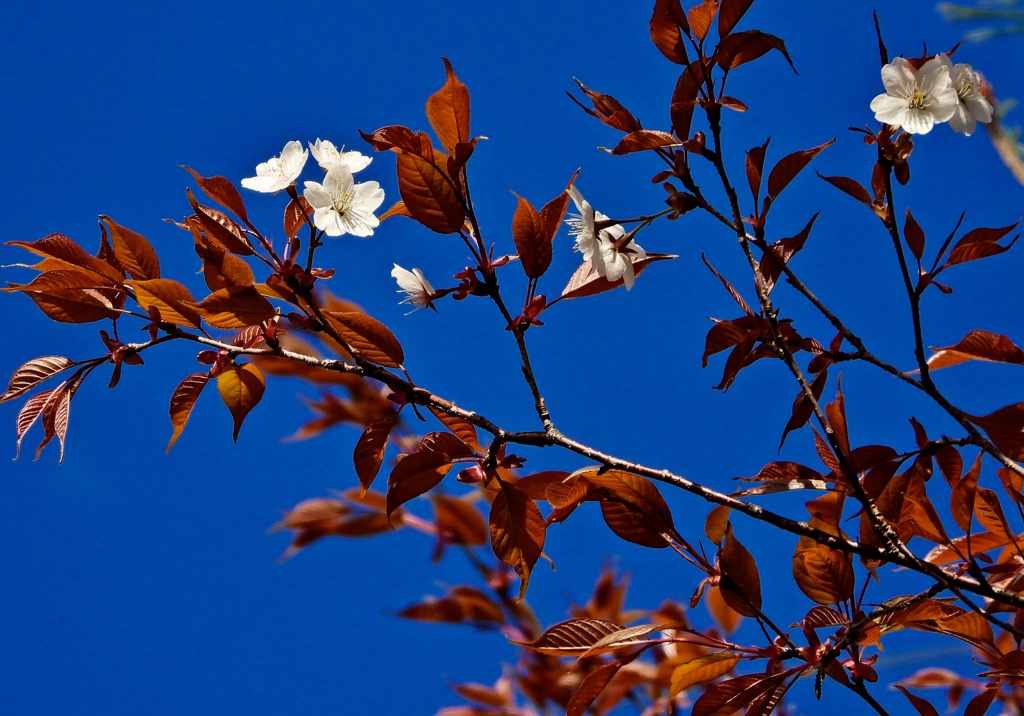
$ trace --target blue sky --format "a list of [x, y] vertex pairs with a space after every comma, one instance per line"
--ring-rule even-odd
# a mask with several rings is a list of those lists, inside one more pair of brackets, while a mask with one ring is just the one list
[[[371, 542], [327, 540], [280, 566], [286, 536], [264, 534], [285, 507], [356, 483], [349, 458], [356, 432], [345, 427], [308, 443], [281, 443], [309, 416], [295, 396], [316, 394], [298, 383], [274, 382], [232, 445], [228, 412], [208, 394], [170, 456], [167, 399], [180, 378], [198, 369], [187, 346], [146, 354], [146, 368], [129, 368], [114, 392], [99, 375], [75, 397], [64, 465], [52, 448], [32, 462], [36, 434], [30, 434], [21, 458], [0, 470], [0, 675], [5, 713], [428, 713], [458, 700], [444, 680], [492, 682], [512, 652], [497, 635], [405, 622], [387, 613], [468, 578], [456, 558], [432, 568], [429, 541], [406, 530]], [[575, 78], [622, 101], [647, 127], [668, 129], [667, 104], [677, 72], [648, 39], [649, 2], [491, 4], [468, 2], [337, 3], [86, 4], [42, 1], [5, 8], [6, 41], [0, 52], [0, 129], [7, 142], [0, 182], [5, 208], [4, 240], [31, 240], [59, 231], [94, 249], [99, 213], [146, 235], [159, 250], [166, 274], [200, 287], [189, 237], [161, 220], [189, 214], [184, 189], [195, 184], [179, 164], [239, 181], [291, 139], [327, 139], [363, 150], [358, 133], [393, 123], [426, 130], [422, 101], [442, 84], [444, 55], [471, 91], [473, 134], [487, 136], [470, 164], [474, 200], [499, 253], [514, 251], [508, 234], [516, 193], [541, 206], [581, 167], [578, 186], [597, 209], [618, 217], [658, 211], [664, 195], [648, 178], [662, 167], [648, 156], [611, 157], [596, 148], [615, 145], [619, 135], [586, 116], [564, 96]], [[646, 250], [680, 254], [678, 261], [651, 267], [632, 290], [561, 304], [529, 338], [544, 391], [561, 430], [600, 449], [677, 471], [721, 489], [772, 459], [796, 389], [774, 364], [745, 371], [726, 395], [714, 391], [724, 360], [699, 369], [708, 316], [733, 318], [735, 305], [699, 261], [701, 250], [755, 300], [734, 242], [703, 216], [649, 228], [639, 239]], [[785, 16], [762, 0], [740, 24], [784, 37], [800, 75], [774, 55], [736, 72], [728, 86], [751, 110], [727, 117], [728, 155], [740, 182], [743, 151], [772, 137], [769, 159], [838, 138], [813, 164], [817, 171], [867, 180], [873, 153], [847, 127], [874, 124], [867, 104], [881, 89], [870, 3], [793, 3]], [[389, 274], [392, 263], [421, 267], [437, 286], [466, 263], [462, 245], [395, 218], [369, 239], [342, 238], [325, 246], [319, 261], [338, 270], [329, 287], [394, 328], [418, 382], [509, 427], [528, 428], [534, 419], [509, 336], [489, 304], [444, 302], [439, 313], [404, 315]], [[816, 210], [825, 209], [798, 264], [828, 303], [850, 308], [855, 328], [897, 365], [912, 365], [906, 313], [887, 241], [870, 213], [806, 172], [773, 208], [775, 238], [795, 234]], [[948, 233], [964, 208], [967, 227], [1008, 225], [1020, 217], [1022, 190], [1001, 166], [983, 133], [966, 139], [941, 126], [917, 143], [912, 184], [901, 195], [933, 242]], [[633, 572], [632, 606], [654, 606], [666, 597], [686, 601], [696, 577], [669, 557], [613, 540], [592, 510], [550, 533], [547, 550], [558, 570], [539, 565], [530, 594], [548, 624], [562, 620], [567, 603], [583, 602], [604, 560]], [[1024, 340], [1016, 291], [1020, 264], [1017, 251], [949, 275], [953, 296], [931, 296], [925, 323], [929, 345], [950, 345], [974, 327]], [[842, 373], [855, 443], [911, 444], [908, 416], [917, 415], [934, 435], [953, 429], [916, 396], [855, 365]], [[103, 352], [96, 326], [62, 326], [44, 320], [27, 298], [8, 294], [0, 377], [39, 354], [87, 358]], [[891, 55], [949, 49], [964, 30], [943, 23], [929, 3], [912, 2], [879, 11]], [[938, 380], [965, 409], [980, 415], [1020, 398], [1013, 367], [964, 366]], [[1019, 39], [964, 46], [956, 56], [982, 70], [1003, 96], [1024, 95], [1018, 72]], [[556, 294], [579, 261], [562, 234], [543, 293]], [[250, 213], [273, 232], [279, 227], [283, 199], [246, 193]], [[699, 532], [707, 506], [665, 490], [678, 522]], [[392, 157], [380, 154], [360, 178], [378, 180], [391, 202], [398, 198]], [[765, 574], [775, 562], [787, 571], [792, 543], [755, 552]], [[528, 469], [579, 468], [568, 455], [533, 453]], [[808, 432], [791, 435], [784, 457], [814, 462]], [[909, 640], [882, 680], [920, 668]], [[736, 533], [751, 546], [771, 537], [756, 525], [740, 521]], [[0, 407], [13, 457], [16, 404]], [[816, 709], [809, 686], [799, 685], [792, 698], [807, 713]], [[824, 342], [833, 334], [810, 317], [802, 330]], [[0, 264], [25, 261], [24, 252], [0, 245]], [[781, 593], [766, 597], [792, 622]], [[9, 267], [4, 280], [22, 281], [26, 273]], [[519, 286], [514, 266], [502, 283]]]

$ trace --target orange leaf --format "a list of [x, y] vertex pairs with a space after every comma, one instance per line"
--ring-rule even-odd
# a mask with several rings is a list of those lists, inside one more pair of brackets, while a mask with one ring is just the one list
[[458, 416], [449, 414], [431, 406], [428, 407], [430, 411], [444, 426], [465, 443], [479, 452], [483, 452], [478, 437], [476, 427], [469, 421]]
[[475, 505], [468, 499], [451, 497], [443, 494], [435, 494], [430, 497], [434, 508], [434, 518], [439, 540], [446, 544], [481, 546], [487, 544], [489, 535], [488, 527], [482, 515]]
[[822, 151], [834, 143], [835, 138], [825, 143], [809, 149], [791, 153], [779, 161], [770, 172], [767, 184], [768, 198], [773, 202], [785, 187], [791, 182], [802, 169]]
[[792, 69], [796, 72], [794, 65], [782, 39], [755, 29], [731, 34], [721, 40], [714, 55], [717, 64], [724, 70], [729, 70], [757, 59], [774, 49], [780, 52]]
[[517, 197], [518, 201], [512, 224], [512, 235], [525, 275], [531, 279], [540, 278], [548, 268], [552, 259], [551, 239], [540, 213], [524, 198]]
[[958, 527], [966, 533], [970, 532], [972, 519], [975, 507], [975, 499], [983, 452], [979, 452], [977, 459], [968, 473], [958, 480], [950, 495], [950, 508], [952, 516]]
[[681, 144], [680, 140], [671, 134], [665, 132], [653, 130], [637, 130], [624, 136], [616, 146], [609, 152], [614, 155], [621, 155], [671, 146], [677, 146]]
[[493, 499], [489, 522], [492, 548], [496, 556], [503, 562], [514, 569], [521, 579], [519, 601], [525, 596], [531, 572], [543, 549], [546, 529], [544, 519], [535, 502], [512, 484], [499, 480], [500, 493]]
[[381, 467], [387, 446], [389, 436], [398, 418], [398, 413], [393, 413], [369, 424], [361, 435], [355, 447], [353, 458], [355, 468], [363, 493], [368, 489], [377, 475]]
[[1011, 459], [1017, 461], [1024, 461], [1024, 403], [1018, 403], [1000, 409], [986, 416], [980, 417], [970, 416], [972, 421], [984, 429], [996, 446]]
[[514, 644], [542, 653], [563, 656], [579, 655], [587, 652], [600, 640], [623, 629], [623, 626], [611, 621], [599, 619], [580, 618], [567, 620], [550, 627], [533, 641], [525, 642], [509, 640]]
[[229, 286], [215, 291], [194, 307], [209, 324], [217, 328], [241, 328], [252, 325], [256, 325], [275, 316], [276, 312], [270, 302], [253, 287], [233, 287]]
[[238, 436], [242, 423], [251, 410], [260, 402], [266, 387], [265, 379], [255, 364], [248, 363], [240, 365], [235, 364], [223, 370], [217, 378], [218, 388], [221, 398], [231, 414], [234, 422], [233, 431], [233, 440], [237, 441]]
[[689, 24], [685, 13], [682, 8], [679, 0], [656, 0], [654, 9], [650, 23], [650, 35], [656, 47], [666, 58], [675, 63], [683, 65], [689, 64], [687, 53], [687, 43], [683, 36], [690, 36]]
[[391, 331], [382, 323], [363, 313], [352, 311], [324, 311], [324, 315], [330, 320], [331, 324], [350, 346], [361, 353], [364, 359], [385, 367], [400, 368], [405, 358], [403, 349]]
[[731, 524], [726, 529], [724, 545], [719, 554], [719, 565], [723, 575], [719, 585], [726, 603], [743, 616], [754, 617], [759, 614], [762, 602], [760, 577], [755, 561], [749, 551], [735, 538]]
[[145, 280], [160, 278], [160, 267], [157, 255], [151, 244], [141, 235], [117, 224], [109, 217], [100, 216], [109, 228], [115, 256], [120, 264], [132, 278]]
[[718, 23], [718, 31], [721, 39], [728, 35], [752, 4], [753, 0], [722, 0], [719, 12]]
[[199, 204], [192, 193], [187, 188], [186, 195], [195, 213], [195, 218], [209, 241], [224, 250], [238, 255], [245, 256], [253, 255], [254, 251], [238, 225], [232, 219], [222, 212]]
[[426, 115], [435, 134], [449, 155], [454, 155], [456, 144], [469, 142], [470, 102], [468, 89], [456, 76], [449, 60], [442, 57], [446, 71], [446, 84], [426, 101]]
[[11, 246], [17, 246], [39, 256], [58, 262], [53, 268], [63, 268], [70, 269], [79, 268], [86, 269], [106, 279], [103, 283], [111, 282], [119, 285], [125, 277], [106, 261], [99, 258], [91, 256], [84, 248], [66, 236], [54, 233], [34, 242], [12, 241], [6, 243]]
[[199, 395], [208, 382], [210, 375], [205, 372], [198, 372], [188, 376], [182, 380], [173, 393], [171, 398], [169, 411], [173, 432], [167, 448], [168, 453], [184, 430], [193, 408]]
[[0, 403], [10, 400], [23, 394], [48, 378], [77, 364], [73, 360], [60, 356], [42, 356], [29, 361], [22, 365], [13, 373], [7, 389], [0, 397]]
[[452, 234], [461, 230], [465, 217], [465, 210], [460, 198], [451, 181], [437, 166], [437, 160], [431, 163], [418, 156], [402, 152], [397, 159], [397, 166], [399, 190], [405, 206], [412, 217], [427, 228], [440, 234]]
[[401, 458], [390, 474], [387, 495], [387, 514], [391, 514], [402, 504], [428, 491], [438, 484], [450, 470], [454, 459], [473, 455], [475, 451], [451, 433], [433, 432], [423, 437], [416, 451]]
[[87, 323], [120, 316], [116, 309], [123, 304], [123, 291], [106, 284], [106, 280], [91, 272], [74, 270], [51, 270], [40, 274], [28, 284], [10, 284], [4, 292], [22, 292], [31, 298], [45, 315], [55, 321], [67, 323]]
[[136, 299], [143, 310], [148, 312], [152, 306], [160, 310], [160, 321], [181, 326], [201, 327], [201, 316], [194, 306], [194, 298], [185, 286], [171, 279], [131, 280], [130, 285], [134, 288]]
[[928, 360], [929, 369], [936, 370], [971, 360], [990, 361], [1024, 365], [1024, 351], [1003, 335], [981, 330], [973, 330], [955, 345], [934, 349], [935, 353]]
[[702, 43], [706, 37], [718, 8], [719, 4], [717, 0], [703, 0], [703, 2], [691, 8], [688, 12], [688, 19], [693, 35], [698, 41]]
[[672, 672], [669, 699], [673, 698], [682, 691], [694, 685], [714, 680], [731, 671], [739, 661], [739, 656], [727, 651], [722, 651], [696, 657], [676, 667]]
[[852, 596], [854, 587], [854, 572], [849, 556], [841, 551], [830, 549], [822, 544], [804, 548], [798, 547], [794, 555], [792, 569], [796, 584], [807, 597], [818, 604], [827, 606], [841, 603]]
[[220, 176], [205, 178], [186, 165], [184, 168], [193, 176], [206, 194], [216, 202], [233, 212], [243, 220], [247, 220], [247, 213], [241, 195], [231, 181], [224, 177]]

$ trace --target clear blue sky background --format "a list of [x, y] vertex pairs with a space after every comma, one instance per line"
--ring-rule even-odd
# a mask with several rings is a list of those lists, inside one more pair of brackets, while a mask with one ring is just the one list
[[[30, 433], [21, 459], [0, 468], [0, 711], [13, 714], [218, 713], [428, 713], [458, 700], [444, 680], [492, 682], [512, 652], [499, 636], [398, 620], [387, 613], [468, 577], [454, 556], [438, 568], [429, 565], [430, 542], [409, 530], [371, 541], [322, 542], [281, 566], [287, 536], [264, 534], [284, 507], [355, 484], [350, 457], [355, 431], [344, 427], [309, 443], [280, 442], [310, 416], [295, 397], [316, 392], [297, 384], [275, 381], [233, 445], [228, 415], [214, 395], [204, 395], [186, 432], [168, 457], [167, 399], [180, 378], [198, 369], [186, 345], [146, 354], [146, 368], [129, 368], [114, 392], [98, 374], [74, 400], [66, 461], [58, 467], [55, 448], [32, 462], [37, 433]], [[165, 272], [201, 291], [189, 236], [161, 220], [189, 214], [184, 189], [195, 184], [179, 164], [239, 180], [292, 139], [324, 139], [362, 149], [358, 133], [392, 123], [427, 129], [422, 102], [443, 82], [442, 54], [472, 91], [474, 133], [488, 136], [470, 164], [474, 195], [487, 238], [509, 254], [514, 191], [541, 206], [582, 166], [578, 185], [597, 209], [618, 217], [661, 209], [663, 191], [648, 180], [661, 166], [648, 156], [610, 157], [595, 148], [615, 144], [619, 135], [584, 115], [565, 95], [575, 77], [622, 100], [648, 127], [668, 129], [667, 104], [677, 72], [651, 45], [647, 28], [652, 2], [518, 3], [438, 2], [69, 3], [41, 0], [6, 7], [0, 74], [4, 240], [34, 240], [57, 230], [94, 249], [100, 212], [146, 235], [159, 249]], [[608, 451], [679, 472], [722, 489], [772, 459], [796, 389], [775, 364], [744, 372], [727, 395], [714, 392], [724, 360], [699, 369], [708, 316], [734, 318], [737, 309], [699, 260], [701, 250], [754, 299], [733, 240], [701, 216], [647, 229], [639, 241], [648, 250], [680, 254], [679, 260], [650, 268], [633, 290], [560, 305], [530, 337], [544, 393], [563, 432]], [[773, 137], [768, 160], [839, 137], [813, 167], [867, 181], [872, 154], [847, 127], [874, 124], [867, 102], [881, 90], [870, 3], [760, 3], [741, 23], [784, 37], [800, 74], [795, 76], [777, 54], [734, 73], [728, 87], [751, 111], [727, 117], [729, 160], [742, 187], [742, 151]], [[339, 270], [329, 287], [395, 328], [418, 382], [513, 429], [534, 425], [527, 392], [519, 379], [513, 345], [490, 304], [444, 302], [439, 313], [404, 315], [388, 273], [393, 262], [422, 268], [437, 286], [466, 263], [462, 245], [397, 218], [364, 241], [345, 236], [324, 248], [319, 262]], [[831, 305], [846, 305], [853, 327], [897, 365], [911, 367], [908, 320], [889, 246], [872, 215], [807, 172], [790, 187], [773, 212], [772, 238], [794, 235], [817, 209], [825, 209], [796, 267]], [[912, 186], [902, 194], [935, 246], [966, 208], [966, 226], [1010, 224], [1020, 216], [1022, 191], [998, 162], [983, 132], [967, 139], [942, 126], [917, 143]], [[696, 575], [667, 554], [635, 549], [612, 538], [590, 509], [549, 536], [547, 551], [559, 570], [539, 566], [530, 591], [547, 624], [562, 620], [567, 603], [584, 601], [604, 559], [634, 574], [630, 606], [654, 606], [666, 597], [687, 601]], [[930, 296], [926, 326], [929, 345], [950, 345], [973, 327], [1006, 333], [1020, 345], [1019, 251], [950, 274], [954, 296]], [[911, 447], [910, 414], [922, 419], [934, 436], [952, 428], [905, 389], [875, 382], [876, 373], [852, 366], [843, 371], [854, 442]], [[36, 355], [96, 356], [103, 350], [94, 326], [59, 326], [43, 319], [27, 297], [2, 298], [6, 325], [0, 378]], [[943, 23], [929, 2], [879, 8], [890, 54], [949, 49], [964, 31]], [[1018, 375], [1007, 367], [964, 367], [939, 382], [978, 415], [1021, 399]], [[741, 519], [735, 528], [761, 563], [768, 605], [785, 625], [803, 615], [766, 576], [774, 567], [787, 575], [792, 539], [761, 547], [771, 534]], [[957, 56], [981, 69], [1004, 95], [1021, 95], [1019, 39], [964, 46]], [[880, 676], [887, 682], [927, 664], [913, 650], [944, 643], [893, 639]], [[697, 537], [708, 506], [665, 490], [685, 534]], [[578, 263], [564, 234], [542, 291], [556, 295]], [[277, 235], [284, 199], [246, 193], [250, 212]], [[361, 177], [381, 181], [389, 203], [398, 198], [391, 155], [379, 155]], [[792, 436], [783, 456], [815, 464], [808, 432]], [[580, 467], [569, 456], [525, 453], [533, 469]], [[807, 683], [791, 692], [802, 713], [820, 712]], [[0, 452], [14, 453], [14, 404], [0, 408], [8, 437]], [[825, 343], [833, 332], [810, 318], [797, 326]], [[0, 246], [3, 265], [26, 260], [22, 251]], [[884, 703], [906, 710], [901, 696], [879, 689]], [[780, 288], [782, 311], [806, 315]], [[512, 291], [522, 275], [513, 265], [502, 282]], [[4, 280], [24, 281], [26, 272], [4, 268]], [[954, 650], [950, 663], [966, 664], [966, 651]]]

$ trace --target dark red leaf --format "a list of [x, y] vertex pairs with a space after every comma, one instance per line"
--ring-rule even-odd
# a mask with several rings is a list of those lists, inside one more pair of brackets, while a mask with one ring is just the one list
[[680, 4], [680, 0], [656, 0], [652, 17], [650, 21], [650, 35], [655, 45], [667, 59], [678, 64], [685, 65], [689, 63], [687, 52], [685, 36], [690, 36], [690, 30], [686, 15]]

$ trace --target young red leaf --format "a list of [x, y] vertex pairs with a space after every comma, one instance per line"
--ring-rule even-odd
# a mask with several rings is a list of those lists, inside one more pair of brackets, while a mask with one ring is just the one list
[[587, 108], [570, 93], [570, 98], [590, 115], [595, 117], [605, 124], [626, 133], [634, 132], [643, 129], [638, 120], [615, 98], [589, 89], [578, 80], [574, 78], [580, 89], [593, 103], [593, 109]]
[[478, 452], [484, 452], [480, 444], [476, 428], [473, 423], [461, 417], [449, 414], [431, 406], [430, 405], [429, 410], [443, 425], [461, 440]]
[[771, 244], [760, 260], [759, 270], [763, 278], [768, 292], [772, 291], [778, 278], [781, 274], [785, 264], [802, 249], [820, 212], [813, 215], [805, 227], [795, 236], [782, 239]]
[[430, 162], [410, 153], [400, 153], [397, 159], [397, 166], [399, 190], [406, 208], [414, 219], [432, 231], [443, 234], [452, 234], [461, 230], [465, 217], [465, 208], [451, 181], [438, 167], [437, 160]]
[[568, 193], [568, 189], [573, 186], [579, 173], [579, 169], [577, 169], [572, 176], [566, 186], [566, 190], [560, 193], [543, 207], [540, 212], [547, 234], [549, 238], [549, 242], [553, 240], [561, 227], [570, 197]]
[[810, 161], [826, 148], [834, 144], [835, 138], [825, 143], [809, 149], [794, 152], [784, 157], [774, 166], [769, 175], [767, 185], [767, 196], [773, 202], [784, 189]]
[[731, 672], [739, 661], [739, 655], [726, 651], [720, 651], [698, 656], [675, 667], [671, 676], [669, 698], [672, 699], [682, 691], [695, 685], [711, 681]]
[[19, 411], [16, 420], [16, 451], [15, 460], [19, 456], [21, 443], [25, 435], [42, 413], [45, 407], [58, 393], [59, 387], [40, 392], [28, 399]]
[[731, 524], [726, 529], [724, 544], [719, 553], [719, 566], [722, 573], [719, 585], [726, 603], [741, 615], [751, 617], [758, 616], [762, 604], [760, 576], [755, 561], [749, 551], [735, 538]]
[[432, 432], [423, 437], [416, 451], [399, 459], [389, 477], [386, 512], [389, 516], [400, 506], [406, 502], [427, 492], [439, 483], [451, 469], [454, 459], [475, 455], [474, 451], [460, 439], [450, 433]]
[[331, 324], [352, 348], [360, 352], [364, 359], [382, 366], [392, 368], [400, 368], [405, 359], [404, 351], [392, 332], [382, 323], [363, 313], [352, 311], [324, 311], [324, 315], [330, 320]]
[[151, 244], [141, 235], [116, 223], [108, 217], [100, 216], [109, 229], [115, 255], [121, 266], [134, 278], [143, 280], [160, 278], [160, 266], [158, 257]]
[[236, 255], [227, 252], [212, 243], [207, 246], [196, 244], [195, 248], [197, 255], [203, 260], [203, 270], [204, 278], [208, 287], [212, 291], [217, 291], [224, 288], [235, 287], [243, 288], [255, 286], [255, 277], [251, 268], [247, 262]]
[[671, 146], [678, 146], [682, 143], [676, 137], [669, 133], [653, 130], [637, 130], [625, 135], [616, 146], [609, 152], [614, 155], [621, 155]]
[[434, 520], [439, 543], [473, 546], [481, 546], [487, 544], [489, 537], [489, 529], [481, 513], [472, 500], [472, 494], [468, 498], [456, 498], [441, 494], [432, 494], [431, 499], [434, 509]]
[[719, 5], [718, 0], [703, 0], [703, 2], [691, 8], [688, 12], [687, 16], [693, 35], [701, 44], [706, 37]]
[[217, 378], [218, 390], [222, 400], [233, 417], [233, 440], [237, 442], [237, 438], [244, 419], [260, 401], [265, 391], [266, 383], [263, 376], [255, 364], [248, 363], [240, 365], [235, 364], [223, 370]]
[[610, 529], [621, 538], [633, 543], [654, 548], [667, 547], [675, 532], [672, 516], [667, 504], [655, 486], [648, 479], [620, 470], [609, 470], [605, 472], [586, 473], [585, 478], [600, 494], [602, 514]]
[[586, 618], [566, 620], [550, 627], [534, 640], [527, 642], [511, 640], [513, 644], [542, 653], [561, 656], [583, 655], [602, 639], [623, 629], [622, 625], [607, 620]]
[[747, 316], [753, 317], [754, 313], [746, 302], [739, 293], [724, 276], [721, 275], [710, 263], [702, 251], [701, 256], [703, 262], [711, 272], [715, 275], [730, 294], [733, 299], [739, 306]]
[[80, 372], [57, 388], [52, 398], [46, 401], [42, 408], [41, 420], [44, 431], [44, 436], [36, 450], [35, 459], [38, 459], [43, 449], [54, 437], [58, 437], [59, 447], [59, 463], [62, 463], [65, 451], [65, 440], [68, 427], [71, 400], [80, 384], [83, 374]]
[[770, 136], [764, 144], [753, 148], [747, 151], [745, 157], [745, 167], [748, 183], [755, 207], [758, 202], [766, 151], [770, 142]]
[[975, 499], [983, 452], [979, 452], [978, 456], [974, 464], [967, 474], [957, 481], [950, 494], [950, 511], [958, 527], [966, 533], [970, 532], [975, 505]]
[[854, 586], [854, 574], [850, 556], [840, 550], [833, 550], [823, 545], [815, 545], [808, 547], [798, 547], [793, 558], [792, 570], [796, 584], [807, 597], [818, 604], [827, 606], [838, 604], [852, 597]]
[[276, 312], [273, 306], [259, 292], [255, 287], [227, 287], [215, 291], [194, 307], [210, 325], [219, 328], [241, 328], [252, 325], [256, 325], [275, 316]]
[[231, 211], [244, 220], [247, 220], [247, 212], [241, 196], [237, 189], [230, 180], [221, 176], [216, 176], [205, 178], [189, 167], [183, 167], [193, 176], [199, 185], [207, 195], [222, 206]]
[[514, 569], [521, 580], [518, 600], [522, 600], [525, 595], [532, 570], [543, 550], [546, 528], [543, 516], [535, 502], [513, 484], [499, 480], [500, 491], [493, 500], [489, 521], [492, 550], [501, 561]]
[[41, 271], [62, 268], [70, 270], [79, 269], [86, 269], [105, 279], [103, 283], [121, 284], [125, 276], [107, 262], [97, 257], [92, 256], [78, 244], [66, 236], [54, 233], [34, 242], [8, 241], [7, 245], [20, 247], [36, 255], [44, 257], [49, 265], [57, 261], [57, 265], [37, 266]]
[[720, 68], [724, 70], [729, 70], [757, 59], [773, 50], [779, 51], [795, 73], [795, 67], [782, 39], [755, 29], [731, 34], [723, 38], [713, 56]]
[[1000, 228], [980, 228], [970, 231], [959, 240], [950, 252], [949, 256], [943, 268], [1000, 254], [1008, 250], [1016, 241], [1019, 235], [1015, 236], [1005, 247], [997, 242], [1005, 236], [1016, 227], [1019, 222], [1015, 222], [1014, 224]]
[[435, 134], [449, 155], [454, 155], [456, 145], [460, 143], [468, 143], [470, 139], [469, 125], [470, 121], [470, 103], [468, 89], [456, 76], [449, 60], [442, 57], [446, 72], [446, 84], [426, 101], [426, 116]]
[[86, 323], [115, 318], [120, 315], [116, 309], [123, 304], [125, 295], [122, 290], [106, 285], [106, 280], [91, 272], [75, 270], [51, 270], [40, 274], [28, 284], [10, 284], [3, 292], [21, 292], [27, 294], [46, 316], [55, 321], [66, 323]]
[[148, 312], [152, 307], [160, 311], [160, 321], [168, 323], [196, 328], [200, 327], [201, 321], [200, 313], [196, 310], [194, 298], [185, 286], [171, 279], [153, 279], [149, 280], [134, 280], [129, 282], [135, 293], [136, 299], [143, 310]]
[[584, 716], [612, 679], [624, 666], [633, 662], [643, 651], [637, 650], [622, 658], [615, 659], [604, 664], [590, 672], [575, 691], [566, 708], [566, 716]]
[[215, 209], [198, 204], [190, 190], [186, 190], [186, 195], [195, 213], [194, 218], [209, 241], [221, 249], [240, 256], [248, 256], [253, 255], [254, 251], [237, 223], [225, 214]]
[[291, 510], [285, 512], [282, 520], [271, 527], [269, 531], [274, 532], [283, 529], [293, 530], [294, 534], [291, 544], [281, 556], [280, 561], [289, 559], [305, 547], [323, 537], [338, 534], [338, 529], [343, 519], [352, 512], [352, 508], [340, 500], [325, 498], [312, 498], [299, 503]]
[[843, 176], [825, 176], [818, 173], [818, 176], [850, 196], [864, 204], [870, 207], [873, 202], [871, 197], [866, 188], [854, 179]]
[[670, 112], [673, 133], [679, 138], [684, 140], [689, 138], [694, 111], [706, 78], [710, 72], [710, 60], [703, 60], [699, 58], [688, 65], [680, 74], [671, 97]]
[[467, 586], [458, 586], [451, 589], [449, 594], [440, 598], [428, 598], [424, 601], [410, 606], [396, 613], [397, 616], [422, 622], [482, 625], [499, 625], [505, 623], [504, 615], [500, 606], [484, 593], [477, 589]]
[[60, 356], [42, 356], [27, 362], [19, 367], [13, 374], [9, 382], [7, 389], [0, 397], [0, 403], [10, 400], [23, 394], [48, 378], [77, 364], [73, 360]]
[[685, 36], [689, 38], [690, 32], [688, 20], [679, 0], [656, 0], [650, 24], [650, 35], [656, 47], [666, 58], [675, 63], [683, 65], [689, 64]]
[[718, 23], [719, 38], [723, 38], [730, 34], [732, 30], [752, 4], [753, 0], [722, 0], [719, 12]]
[[930, 370], [936, 370], [971, 360], [980, 360], [1024, 365], [1024, 351], [1008, 339], [1005, 335], [997, 334], [982, 330], [973, 330], [955, 345], [934, 349], [935, 353], [927, 360]]
[[897, 683], [892, 686], [902, 692], [913, 706], [920, 716], [939, 716], [939, 713], [933, 705], [929, 702], [921, 697], [914, 695], [902, 685]]
[[210, 376], [207, 372], [199, 372], [188, 376], [178, 385], [171, 396], [169, 412], [173, 432], [166, 450], [169, 453], [173, 446], [184, 430], [196, 402], [203, 389], [207, 384]]
[[366, 427], [356, 444], [353, 457], [355, 470], [363, 493], [368, 489], [377, 475], [382, 464], [388, 442], [389, 436], [397, 420], [398, 414], [393, 413], [371, 423]]
[[512, 224], [512, 235], [525, 275], [531, 279], [540, 278], [548, 268], [552, 259], [551, 239], [541, 216], [526, 199], [517, 196], [518, 202]]
[[784, 683], [789, 674], [785, 672], [770, 674], [760, 674], [746, 675], [713, 684], [695, 701], [691, 710], [691, 716], [729, 716], [752, 704], [755, 698], [772, 694], [779, 685]]
[[409, 218], [414, 218], [403, 201], [399, 201], [394, 204], [386, 211], [378, 217], [379, 221], [383, 222], [384, 220], [393, 216], [403, 216]]
[[925, 245], [925, 235], [919, 224], [912, 215], [909, 208], [907, 208], [904, 229], [904, 237], [908, 246], [915, 258], [919, 261], [922, 257]]
[[1014, 534], [1008, 522], [996, 492], [987, 488], [975, 488], [974, 512], [980, 525], [996, 535], [1000, 535], [1012, 540], [1014, 538]]
[[1017, 403], [1000, 409], [986, 416], [980, 417], [971, 416], [971, 420], [984, 429], [996, 446], [1011, 459], [1019, 462], [1024, 460], [1024, 403]]

